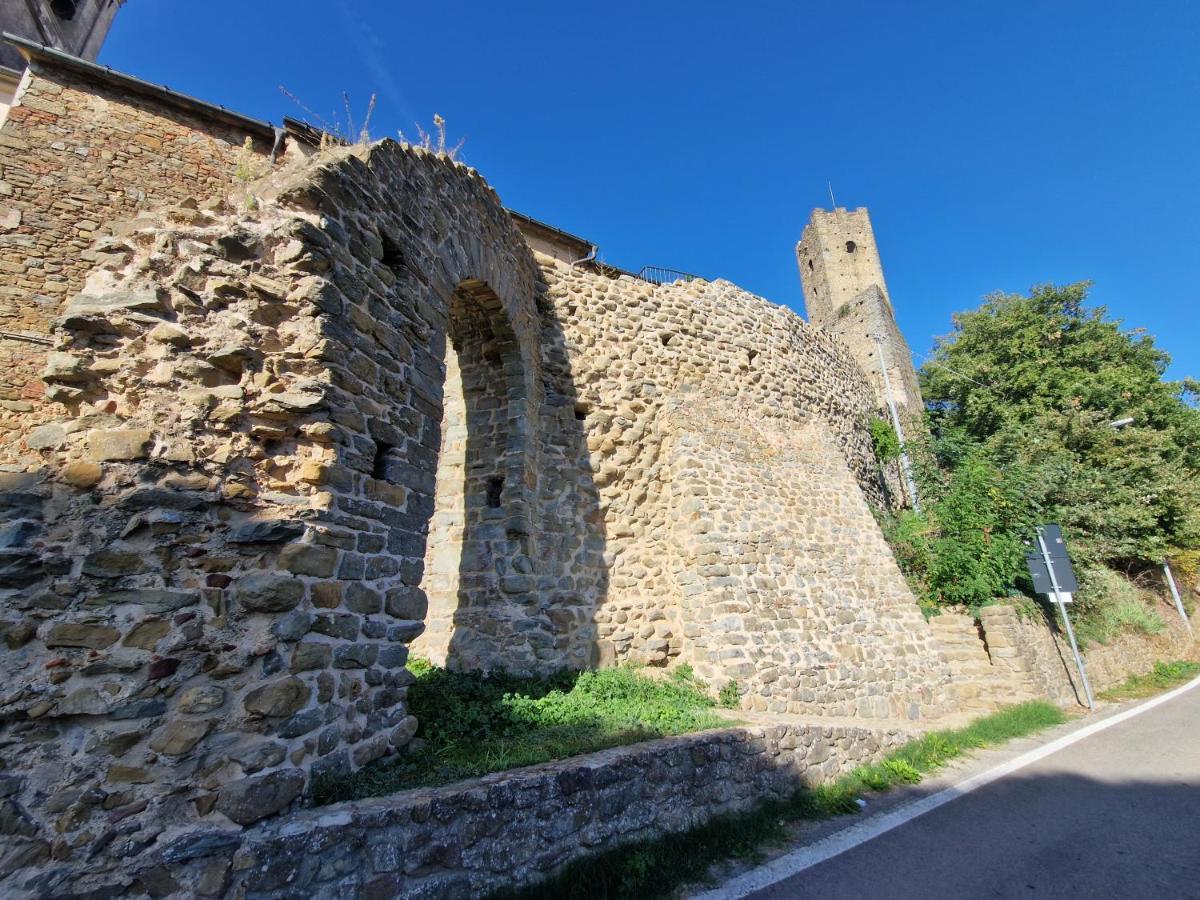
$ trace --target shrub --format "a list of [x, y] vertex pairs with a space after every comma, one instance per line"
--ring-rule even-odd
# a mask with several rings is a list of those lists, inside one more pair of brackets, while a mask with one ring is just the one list
[[1076, 630], [1081, 641], [1107, 644], [1127, 629], [1149, 634], [1157, 634], [1166, 625], [1148, 600], [1153, 603], [1153, 596], [1140, 591], [1125, 577], [1102, 566], [1081, 567], [1078, 575], [1081, 589], [1074, 596], [1073, 618], [1076, 622]]
[[728, 709], [734, 709], [738, 708], [740, 704], [741, 692], [735, 680], [730, 680], [720, 690], [718, 696], [718, 702], [721, 707]]
[[899, 457], [901, 452], [901, 446], [898, 436], [892, 427], [886, 420], [879, 418], [872, 418], [869, 423], [869, 429], [877, 458], [883, 464], [893, 461]]

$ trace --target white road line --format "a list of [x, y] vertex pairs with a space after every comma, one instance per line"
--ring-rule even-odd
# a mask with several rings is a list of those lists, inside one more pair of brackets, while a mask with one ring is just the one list
[[1093, 735], [1144, 713], [1200, 685], [1199, 677], [1182, 686], [1111, 717], [1093, 723], [1054, 741], [927, 797], [858, 823], [812, 844], [785, 855], [733, 879], [718, 888], [693, 896], [693, 900], [735, 900], [772, 885], [867, 842], [937, 808]]

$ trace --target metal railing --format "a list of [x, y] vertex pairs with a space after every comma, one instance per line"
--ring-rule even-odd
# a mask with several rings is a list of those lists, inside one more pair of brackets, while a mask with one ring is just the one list
[[672, 269], [652, 266], [645, 266], [636, 274], [638, 278], [656, 285], [669, 284], [678, 281], [687, 282], [700, 279], [700, 276]]

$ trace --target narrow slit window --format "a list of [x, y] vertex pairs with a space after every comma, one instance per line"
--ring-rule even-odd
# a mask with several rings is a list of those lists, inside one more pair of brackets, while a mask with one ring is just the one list
[[389, 455], [395, 449], [392, 445], [381, 443], [377, 443], [372, 466], [372, 477], [377, 480], [388, 480]]
[[504, 484], [504, 478], [501, 476], [495, 476], [488, 479], [486, 489], [486, 505], [490, 508], [501, 508], [501, 503]]

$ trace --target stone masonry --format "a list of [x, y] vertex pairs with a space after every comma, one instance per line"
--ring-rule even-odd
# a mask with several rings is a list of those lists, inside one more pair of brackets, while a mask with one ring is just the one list
[[952, 708], [951, 668], [912, 599], [870, 510], [885, 501], [866, 426], [880, 401], [852, 351], [834, 335], [724, 281], [662, 285], [533, 253], [488, 184], [456, 161], [395, 143], [317, 151], [224, 112], [88, 70], [39, 59], [0, 134], [6, 344], [5, 442], [0, 454], [1, 805], [0, 886], [34, 894], [89, 889], [152, 867], [165, 848], [229, 837], [303, 801], [315, 777], [345, 774], [404, 748], [419, 724], [405, 709], [410, 648], [457, 669], [531, 672], [633, 661], [657, 667], [689, 663], [716, 688], [734, 681], [748, 709], [890, 722], [934, 719]]
[[816, 725], [778, 724], [711, 731], [624, 747], [446, 786], [300, 812], [281, 822], [267, 822], [241, 833], [208, 832], [162, 846], [133, 888], [148, 884], [194, 896], [342, 898], [351, 897], [467, 898], [539, 881], [575, 859], [625, 844], [685, 830], [716, 816], [746, 812], [768, 799], [786, 799], [798, 787], [816, 785], [874, 760], [915, 735], [899, 727], [873, 728], [844, 724]]
[[892, 396], [903, 419], [916, 425], [923, 411], [923, 403], [910, 351], [896, 321], [867, 209], [850, 211], [840, 208], [830, 211], [815, 209], [796, 248], [809, 322], [832, 333], [849, 350], [873, 386], [881, 409], [886, 402], [886, 390], [881, 370], [880, 353], [884, 355]]

